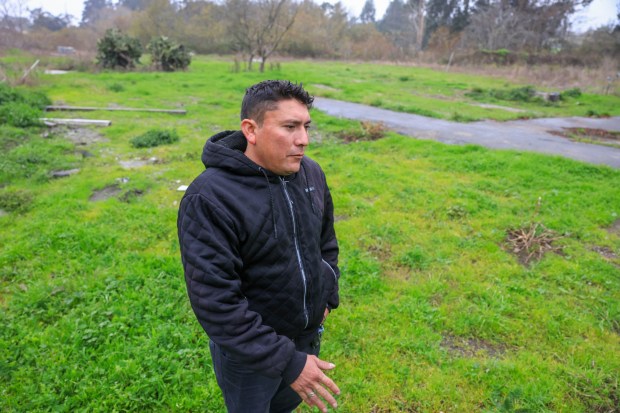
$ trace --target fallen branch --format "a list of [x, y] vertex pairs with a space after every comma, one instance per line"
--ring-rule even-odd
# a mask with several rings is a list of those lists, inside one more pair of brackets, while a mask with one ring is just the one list
[[184, 115], [187, 113], [186, 110], [154, 109], [142, 108], [108, 108], [90, 107], [68, 106], [56, 106], [52, 105], [46, 107], [46, 111], [118, 111], [141, 112], [145, 112], [164, 113]]
[[111, 125], [112, 122], [109, 120], [103, 120], [81, 119], [71, 119], [49, 118], [39, 118], [45, 125], [52, 127], [52, 126], [61, 125], [82, 126], [89, 125], [102, 126], [106, 127]]

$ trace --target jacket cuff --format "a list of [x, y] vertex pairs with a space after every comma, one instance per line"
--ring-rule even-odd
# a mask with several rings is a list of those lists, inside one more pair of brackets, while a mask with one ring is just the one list
[[286, 384], [290, 385], [298, 378], [302, 371], [305, 365], [307, 358], [307, 354], [302, 352], [296, 351], [287, 366], [282, 373], [282, 378]]

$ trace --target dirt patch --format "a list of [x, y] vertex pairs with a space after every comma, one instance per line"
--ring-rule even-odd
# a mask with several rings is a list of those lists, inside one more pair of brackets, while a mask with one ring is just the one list
[[122, 191], [118, 185], [111, 185], [102, 189], [94, 191], [90, 197], [89, 196], [89, 201], [93, 202], [106, 200], [115, 196], [119, 194]]
[[330, 86], [322, 84], [312, 84], [310, 85], [319, 89], [336, 92], [338, 92], [341, 90]]
[[118, 199], [122, 202], [129, 203], [141, 196], [144, 195], [145, 191], [138, 189], [132, 189], [122, 194]]
[[611, 249], [607, 247], [595, 246], [591, 249], [595, 252], [596, 252], [603, 257], [610, 260], [618, 259], [618, 255]]
[[58, 127], [60, 128], [55, 128], [57, 133], [64, 136], [76, 145], [81, 146], [85, 146], [90, 145], [96, 143], [104, 142], [108, 142], [108, 139], [104, 138], [99, 132], [95, 130], [90, 128], [70, 127]]
[[555, 241], [563, 237], [548, 229], [539, 223], [533, 223], [526, 227], [508, 230], [505, 242], [505, 249], [517, 256], [522, 265], [527, 266], [534, 261], [538, 261], [548, 252], [562, 253], [562, 247], [553, 245]]
[[147, 165], [156, 164], [160, 164], [164, 162], [159, 159], [154, 157], [149, 158], [137, 158], [132, 160], [124, 161], [119, 161], [119, 164], [125, 169], [130, 169], [143, 167]]
[[620, 219], [617, 219], [607, 230], [609, 233], [618, 236], [620, 236]]
[[562, 128], [562, 131], [553, 130], [548, 132], [554, 135], [570, 139], [570, 140], [579, 142], [603, 144], [618, 147], [620, 147], [620, 131], [611, 131], [603, 129], [587, 128]]
[[463, 338], [450, 335], [443, 336], [440, 346], [451, 354], [461, 357], [473, 357], [482, 353], [484, 353], [491, 357], [499, 357], [503, 355], [509, 347], [503, 344], [494, 344], [482, 339], [474, 338]]

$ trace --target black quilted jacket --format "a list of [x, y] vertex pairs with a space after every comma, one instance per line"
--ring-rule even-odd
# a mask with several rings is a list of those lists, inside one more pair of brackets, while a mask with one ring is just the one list
[[187, 288], [192, 308], [208, 336], [247, 368], [270, 377], [282, 377], [289, 385], [298, 377], [306, 362], [306, 355], [296, 350], [295, 342], [313, 338], [320, 324], [326, 307], [338, 307], [338, 247], [333, 226], [333, 204], [323, 173], [317, 163], [305, 157], [299, 172], [285, 177], [278, 176], [261, 168], [244, 155], [246, 141], [240, 131], [224, 131], [207, 140], [202, 157], [206, 169], [189, 187], [181, 203], [178, 218], [178, 232]]

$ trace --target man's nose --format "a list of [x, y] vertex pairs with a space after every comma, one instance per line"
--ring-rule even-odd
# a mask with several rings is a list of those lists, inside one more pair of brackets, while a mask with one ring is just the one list
[[308, 131], [306, 128], [302, 128], [299, 132], [296, 137], [296, 142], [295, 142], [297, 146], [308, 146], [309, 144], [309, 138]]

